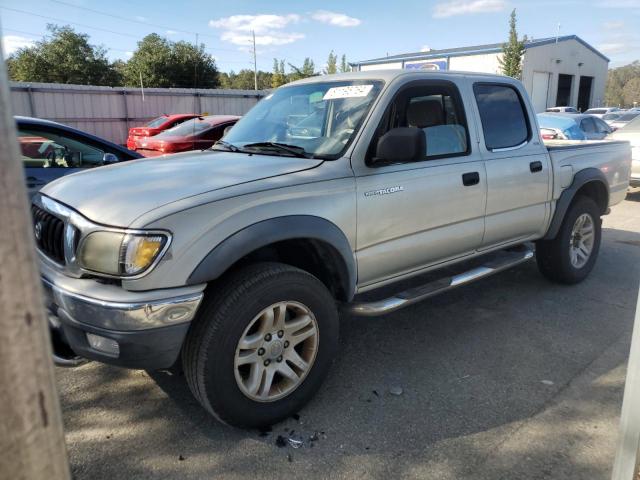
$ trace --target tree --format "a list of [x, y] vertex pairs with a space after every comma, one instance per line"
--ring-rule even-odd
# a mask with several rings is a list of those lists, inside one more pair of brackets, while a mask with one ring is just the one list
[[290, 80], [293, 81], [318, 75], [315, 71], [315, 65], [313, 61], [308, 57], [306, 57], [303, 63], [302, 67], [297, 67], [290, 63], [288, 64], [292, 71], [289, 75]]
[[502, 46], [503, 55], [498, 59], [500, 67], [505, 75], [518, 79], [521, 79], [522, 69], [522, 61], [525, 49], [524, 46], [526, 42], [526, 35], [522, 40], [518, 40], [518, 37], [516, 29], [516, 10], [513, 9], [510, 16], [510, 22], [509, 41]]
[[633, 106], [633, 101], [640, 101], [638, 98], [632, 99], [633, 86], [627, 87], [625, 96], [625, 86], [635, 78], [640, 78], [640, 61], [635, 61], [630, 64], [609, 70], [605, 93], [605, 101], [607, 105], [614, 106]]
[[273, 71], [271, 79], [271, 87], [276, 88], [287, 83], [287, 77], [286, 79], [284, 60], [279, 60], [274, 58], [274, 62]]
[[[220, 87], [224, 89], [233, 89], [254, 90], [254, 71], [251, 69], [243, 69], [236, 73], [232, 71], [220, 74]], [[257, 71], [258, 89], [260, 90], [272, 88], [272, 81], [273, 75], [271, 72]]]
[[49, 23], [46, 27], [50, 35], [49, 39], [44, 38], [31, 47], [21, 48], [9, 58], [7, 63], [10, 79], [16, 81], [76, 84], [107, 85], [111, 86], [121, 84], [121, 75], [107, 59], [105, 47], [89, 44], [89, 35], [78, 33], [69, 26], [60, 27]]
[[623, 100], [623, 104], [630, 107], [635, 106], [640, 103], [640, 77], [635, 77], [626, 82], [622, 91]]
[[124, 83], [128, 86], [139, 86], [141, 76], [143, 85], [147, 87], [215, 88], [219, 84], [217, 67], [212, 56], [206, 53], [203, 44], [197, 46], [184, 41], [172, 42], [153, 33], [145, 37], [138, 43], [138, 47], [124, 68]]
[[340, 71], [342, 73], [349, 72], [350, 70], [349, 66], [346, 59], [346, 55], [344, 53], [341, 58]]
[[337, 73], [337, 55], [334, 53], [333, 49], [329, 54], [324, 74], [333, 74]]

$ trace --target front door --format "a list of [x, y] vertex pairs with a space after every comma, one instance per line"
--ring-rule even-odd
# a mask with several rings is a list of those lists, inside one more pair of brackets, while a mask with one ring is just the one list
[[[359, 288], [363, 289], [394, 278], [418, 272], [427, 266], [472, 253], [479, 247], [483, 236], [486, 193], [486, 177], [483, 160], [470, 141], [469, 123], [460, 94], [460, 85], [454, 81], [413, 81], [398, 90], [386, 112], [373, 139], [368, 161], [356, 168], [357, 202], [357, 252]], [[370, 157], [374, 154], [378, 137], [395, 127], [414, 127], [422, 129], [426, 138], [426, 155], [422, 161], [399, 164], [372, 163]]]

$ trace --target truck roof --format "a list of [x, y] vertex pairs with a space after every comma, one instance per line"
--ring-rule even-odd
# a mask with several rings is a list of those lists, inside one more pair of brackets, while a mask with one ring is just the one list
[[510, 77], [495, 74], [460, 71], [439, 71], [417, 70], [395, 69], [383, 69], [381, 70], [372, 70], [334, 74], [310, 77], [293, 82], [286, 85], [294, 85], [329, 81], [374, 79], [389, 82], [401, 77], [416, 77], [417, 79], [424, 78], [450, 76], [464, 76], [478, 78], [509, 80], [508, 81], [515, 82], [516, 80]]

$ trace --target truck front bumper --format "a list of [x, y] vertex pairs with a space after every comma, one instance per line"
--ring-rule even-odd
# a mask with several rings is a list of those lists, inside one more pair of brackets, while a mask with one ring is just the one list
[[173, 289], [158, 290], [147, 292], [134, 292], [126, 291], [116, 285], [105, 285], [89, 279], [73, 279], [51, 271], [44, 271], [41, 276], [54, 349], [59, 365], [64, 358], [68, 360], [67, 364], [72, 365], [76, 361], [69, 359], [69, 350], [81, 357], [129, 368], [148, 369], [168, 368], [175, 363], [190, 324], [203, 297], [204, 285]]

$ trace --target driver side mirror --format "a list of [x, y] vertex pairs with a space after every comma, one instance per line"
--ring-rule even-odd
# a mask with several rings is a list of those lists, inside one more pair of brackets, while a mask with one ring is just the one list
[[371, 160], [375, 164], [390, 163], [404, 163], [423, 160], [426, 155], [426, 137], [423, 130], [415, 127], [398, 127], [390, 130], [379, 138], [377, 145], [375, 157]]
[[115, 154], [107, 152], [108, 153], [104, 153], [103, 158], [103, 165], [108, 165], [116, 163], [120, 162], [119, 161], [119, 159]]

